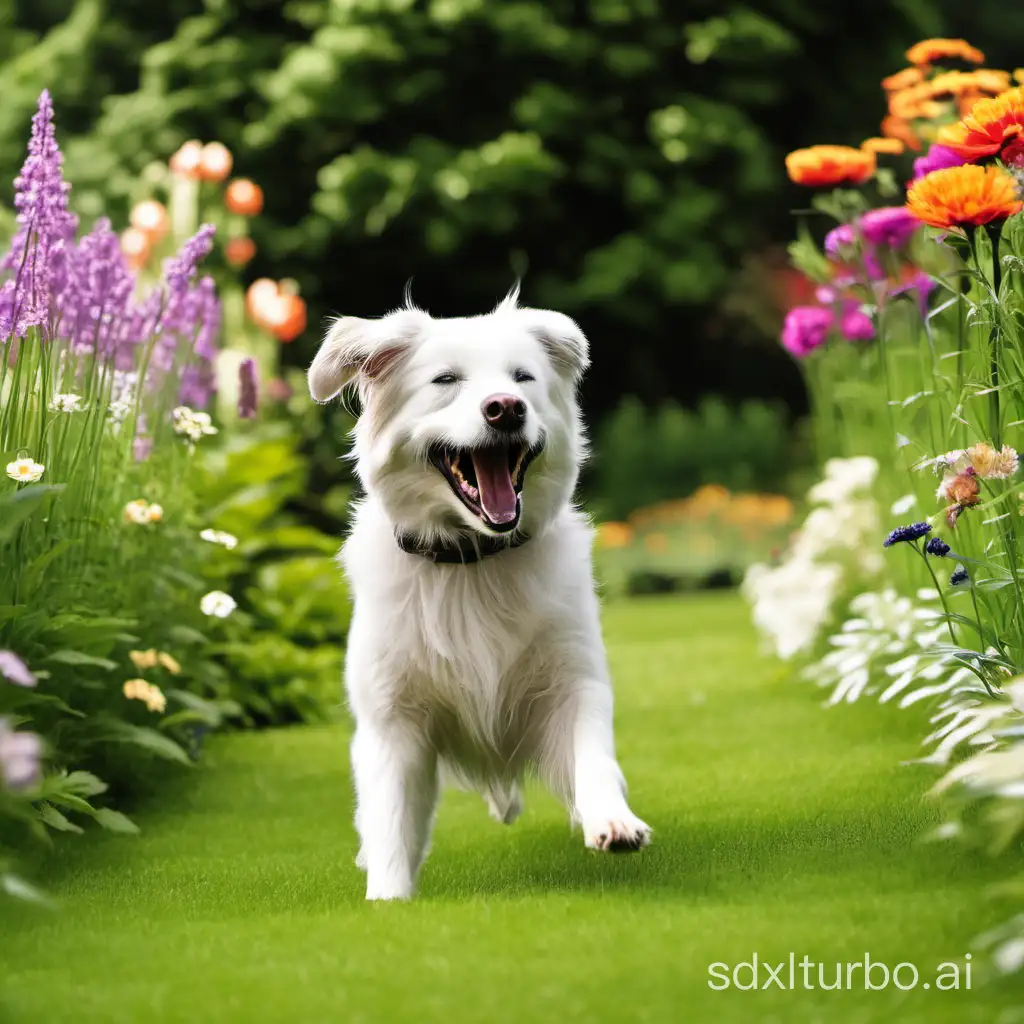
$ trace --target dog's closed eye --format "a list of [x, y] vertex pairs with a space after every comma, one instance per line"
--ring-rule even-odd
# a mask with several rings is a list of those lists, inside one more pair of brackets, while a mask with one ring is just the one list
[[451, 371], [446, 371], [439, 374], [432, 379], [431, 383], [437, 385], [449, 385], [458, 383], [461, 379], [457, 374]]
[[524, 369], [517, 369], [513, 372], [512, 376], [515, 383], [523, 383], [534, 382], [536, 378], [528, 371]]

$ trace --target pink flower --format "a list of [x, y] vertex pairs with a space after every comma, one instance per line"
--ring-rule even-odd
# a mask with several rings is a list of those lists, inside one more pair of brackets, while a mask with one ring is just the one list
[[798, 306], [791, 309], [786, 315], [781, 336], [782, 345], [792, 354], [801, 359], [826, 342], [830, 331], [834, 323], [834, 314], [826, 308], [815, 306]]
[[918, 270], [902, 283], [892, 288], [889, 293], [890, 297], [896, 297], [907, 294], [916, 299], [923, 316], [928, 310], [928, 300], [931, 293], [937, 286], [937, 281], [925, 272]]
[[914, 179], [920, 178], [934, 171], [963, 165], [969, 161], [947, 147], [939, 144], [932, 144], [926, 156], [914, 159]]
[[907, 243], [921, 222], [902, 206], [898, 207], [882, 207], [867, 212], [860, 218], [859, 227], [866, 242], [875, 246], [885, 246], [889, 248], [898, 248]]
[[17, 685], [25, 687], [35, 687], [37, 682], [35, 675], [31, 672], [23, 660], [12, 651], [8, 650], [0, 650], [0, 676]]
[[839, 324], [840, 331], [847, 341], [864, 341], [871, 340], [875, 334], [874, 324], [869, 316], [863, 312], [855, 302], [847, 304], [840, 317]]
[[824, 244], [824, 249], [827, 256], [832, 259], [839, 259], [843, 256], [842, 249], [853, 249], [857, 243], [857, 236], [853, 226], [849, 224], [843, 224], [829, 231], [825, 237]]

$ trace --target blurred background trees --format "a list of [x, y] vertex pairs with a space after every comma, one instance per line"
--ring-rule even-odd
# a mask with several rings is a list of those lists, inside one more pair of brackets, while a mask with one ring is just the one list
[[[881, 108], [878, 79], [902, 66], [905, 47], [922, 36], [965, 33], [986, 50], [991, 66], [1014, 66], [1011, 41], [1024, 26], [1024, 13], [987, 0], [964, 9], [948, 0], [863, 0], [855, 9], [800, 0], [671, 3], [667, 0], [277, 0], [0, 0], [0, 178], [11, 179], [22, 159], [25, 128], [41, 87], [54, 92], [76, 207], [86, 220], [107, 209], [119, 220], [148, 190], [146, 168], [190, 138], [222, 141], [236, 154], [235, 171], [263, 183], [266, 213], [253, 227], [259, 251], [250, 274], [295, 277], [311, 307], [310, 328], [285, 356], [295, 366], [308, 364], [325, 314], [378, 315], [399, 303], [409, 278], [417, 302], [440, 316], [484, 312], [521, 276], [526, 303], [557, 307], [580, 320], [593, 342], [594, 363], [584, 393], [590, 419], [608, 426], [629, 420], [628, 408], [609, 420], [625, 394], [652, 410], [669, 401], [693, 407], [707, 393], [778, 400], [796, 415], [805, 407], [799, 376], [774, 339], [781, 310], [793, 301], [781, 243], [791, 235], [791, 210], [803, 201], [786, 183], [781, 159], [790, 148], [819, 141], [855, 143], [878, 130], [863, 112]], [[321, 452], [335, 473], [336, 443]], [[775, 474], [776, 456], [759, 472]]]

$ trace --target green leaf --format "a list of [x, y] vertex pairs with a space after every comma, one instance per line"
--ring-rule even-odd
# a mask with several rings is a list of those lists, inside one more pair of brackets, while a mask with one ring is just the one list
[[84, 829], [72, 822], [52, 804], [44, 802], [38, 806], [38, 816], [46, 825], [54, 830], [81, 834]]
[[30, 485], [22, 488], [11, 494], [0, 496], [0, 547], [10, 543], [21, 524], [44, 506], [48, 498], [63, 490], [63, 485]]
[[59, 650], [48, 656], [47, 660], [73, 666], [90, 666], [104, 669], [108, 671], [118, 668], [117, 662], [87, 654], [83, 652], [74, 650]]
[[143, 749], [156, 756], [188, 766], [193, 764], [186, 751], [176, 742], [152, 728], [137, 726], [111, 719], [107, 723], [111, 738], [116, 741], [133, 745]]
[[0, 624], [7, 621], [17, 618], [20, 614], [26, 610], [28, 606], [23, 604], [9, 604], [7, 605], [0, 605]]
[[82, 797], [87, 797], [104, 793], [108, 788], [107, 784], [93, 774], [88, 772], [79, 770], [71, 773], [62, 780], [66, 791]]
[[196, 629], [187, 626], [175, 625], [170, 629], [168, 634], [170, 638], [182, 644], [193, 645], [204, 645], [210, 642], [208, 637]]
[[93, 816], [100, 826], [109, 831], [125, 834], [138, 834], [140, 830], [134, 822], [121, 812], [108, 808], [98, 808]]

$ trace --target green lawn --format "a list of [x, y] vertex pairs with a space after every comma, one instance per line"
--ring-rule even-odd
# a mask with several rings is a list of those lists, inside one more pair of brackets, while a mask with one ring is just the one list
[[975, 931], [1001, 918], [999, 907], [982, 895], [997, 874], [993, 865], [951, 846], [917, 841], [938, 815], [922, 798], [930, 774], [898, 763], [916, 754], [922, 721], [868, 704], [823, 711], [818, 695], [759, 658], [743, 605], [733, 594], [615, 604], [606, 612], [607, 636], [617, 684], [619, 747], [635, 810], [656, 828], [654, 846], [630, 858], [587, 852], [552, 799], [531, 790], [525, 816], [509, 830], [494, 824], [475, 795], [447, 793], [416, 903], [364, 904], [362, 875], [355, 867], [345, 728], [333, 727], [226, 736], [213, 743], [201, 769], [139, 817], [144, 833], [138, 838], [97, 835], [62, 842], [40, 875], [61, 902], [57, 914], [6, 906], [0, 955], [0, 1019], [6, 1022], [240, 1022], [538, 1022], [574, 1020], [676, 1022], [1010, 1022], [1021, 991], [974, 988], [958, 991], [864, 991], [859, 973], [853, 991], [712, 991], [708, 964], [810, 957], [811, 961], [910, 961], [927, 981], [940, 962], [962, 958]]

